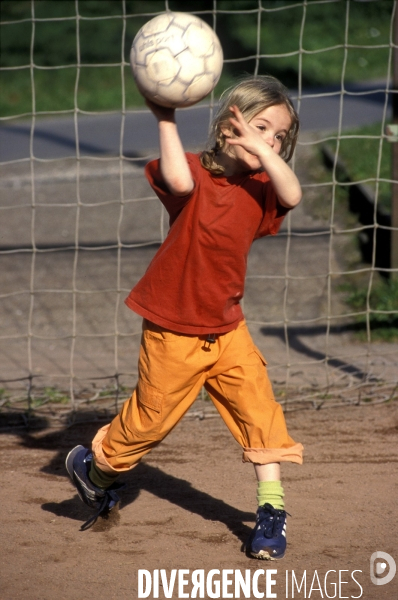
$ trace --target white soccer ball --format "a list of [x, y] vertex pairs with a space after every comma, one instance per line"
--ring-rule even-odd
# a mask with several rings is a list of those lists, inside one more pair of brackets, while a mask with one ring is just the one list
[[214, 89], [220, 77], [223, 64], [223, 54], [220, 42], [212, 28], [199, 18], [189, 13], [167, 12], [152, 19], [139, 30], [133, 41], [130, 56], [130, 62], [134, 78], [139, 90], [146, 98], [160, 105], [173, 108], [190, 106], [200, 101]]

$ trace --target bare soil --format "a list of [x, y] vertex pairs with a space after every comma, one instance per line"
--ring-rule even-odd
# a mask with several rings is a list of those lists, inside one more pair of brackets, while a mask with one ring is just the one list
[[[138, 598], [138, 570], [165, 569], [169, 578], [172, 569], [203, 569], [206, 575], [213, 569], [250, 570], [251, 577], [258, 569], [276, 569], [272, 591], [280, 598], [357, 598], [394, 600], [398, 594], [398, 575], [387, 585], [373, 585], [368, 574], [371, 554], [383, 550], [398, 559], [397, 489], [398, 433], [398, 405], [396, 401], [372, 406], [357, 406], [295, 411], [286, 414], [291, 437], [305, 445], [305, 461], [303, 466], [284, 464], [283, 477], [288, 513], [288, 550], [283, 561], [269, 563], [248, 558], [240, 549], [254, 524], [256, 505], [254, 472], [250, 465], [241, 463], [239, 450], [219, 416], [207, 409], [205, 418], [197, 418], [202, 400], [198, 401], [171, 435], [134, 470], [122, 478], [126, 484], [120, 509], [84, 532], [79, 528], [92, 512], [79, 500], [66, 474], [64, 462], [68, 450], [78, 443], [88, 445], [101, 423], [80, 424], [61, 429], [28, 430], [23, 428], [0, 435], [1, 507], [2, 521], [0, 537], [4, 553], [0, 567], [0, 597], [4, 600], [84, 600], [88, 598], [131, 600]], [[292, 570], [299, 584], [306, 572], [306, 586], [291, 593]], [[265, 593], [265, 576], [260, 574], [259, 590]], [[177, 586], [171, 598], [179, 598]], [[190, 595], [191, 584], [182, 590]], [[286, 575], [290, 583], [286, 591]], [[159, 597], [165, 598], [161, 587]]]

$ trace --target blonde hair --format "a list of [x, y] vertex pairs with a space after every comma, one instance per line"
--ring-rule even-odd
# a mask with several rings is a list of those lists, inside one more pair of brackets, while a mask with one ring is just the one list
[[287, 88], [278, 80], [271, 76], [250, 76], [243, 79], [236, 85], [225, 90], [220, 99], [220, 105], [211, 126], [208, 144], [210, 149], [203, 151], [200, 158], [203, 167], [215, 174], [223, 174], [224, 168], [217, 164], [217, 156], [224, 147], [226, 136], [222, 133], [221, 128], [230, 125], [229, 120], [231, 116], [229, 106], [236, 105], [248, 122], [261, 111], [271, 106], [284, 105], [287, 109], [291, 117], [291, 126], [282, 144], [280, 155], [287, 163], [292, 157], [298, 137], [299, 127], [299, 119], [292, 102], [289, 97]]

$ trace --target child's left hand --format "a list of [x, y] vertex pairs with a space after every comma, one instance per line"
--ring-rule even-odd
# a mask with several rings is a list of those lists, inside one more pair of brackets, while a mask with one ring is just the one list
[[227, 137], [226, 140], [229, 144], [242, 146], [247, 152], [254, 155], [258, 155], [261, 149], [263, 149], [266, 143], [263, 135], [261, 131], [246, 121], [241, 112], [237, 106], [231, 106], [230, 109], [234, 116], [229, 119], [234, 137]]
[[[240, 146], [243, 150], [236, 148], [235, 153], [235, 158], [245, 163], [253, 170], [261, 168], [268, 174], [281, 204], [286, 207], [291, 208], [298, 204], [301, 198], [301, 190], [299, 182], [295, 174], [280, 156], [283, 141], [289, 130], [291, 120], [286, 108], [280, 105], [271, 105], [253, 117], [248, 123], [237, 106], [231, 106], [230, 110], [233, 115], [230, 119], [230, 127], [222, 130], [226, 138], [226, 142], [232, 146]], [[245, 153], [257, 157], [258, 168], [253, 160], [247, 161]]]

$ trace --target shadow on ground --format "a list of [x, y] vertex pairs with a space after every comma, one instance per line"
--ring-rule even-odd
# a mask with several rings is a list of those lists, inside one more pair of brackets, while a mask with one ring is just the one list
[[[164, 472], [159, 468], [148, 463], [142, 462], [132, 471], [120, 477], [120, 482], [127, 484], [121, 493], [121, 510], [136, 500], [142, 489], [187, 511], [201, 516], [204, 520], [222, 522], [242, 543], [246, 540], [251, 530], [244, 522], [256, 520], [254, 513], [242, 511], [194, 487], [187, 481]], [[61, 431], [51, 431], [43, 436], [37, 437], [27, 432], [21, 432], [20, 437], [20, 443], [24, 448], [54, 451], [58, 452], [41, 471], [46, 474], [60, 476], [68, 476], [64, 465], [67, 454], [71, 448], [80, 443], [90, 448], [91, 441], [100, 425], [100, 423], [78, 424]], [[71, 497], [59, 503], [51, 502], [42, 504], [42, 509], [57, 516], [84, 522], [92, 515], [92, 511], [84, 505], [71, 488]], [[101, 530], [108, 527], [100, 521], [94, 526]], [[117, 519], [110, 519], [109, 526], [117, 524]], [[180, 457], [176, 457], [176, 462], [180, 461]]]
[[[306, 327], [299, 327], [289, 326], [287, 330], [282, 327], [264, 327], [260, 330], [263, 335], [268, 337], [273, 336], [277, 337], [285, 343], [288, 341], [290, 348], [301, 354], [318, 361], [327, 363], [331, 366], [360, 380], [377, 381], [377, 378], [373, 377], [369, 378], [368, 373], [351, 363], [329, 356], [325, 353], [313, 348], [307, 343], [304, 342], [302, 338], [318, 336], [326, 336], [327, 332], [327, 328], [324, 324], [320, 326]], [[341, 334], [345, 332], [366, 331], [366, 323], [359, 323], [336, 326], [331, 326], [328, 331], [329, 335]]]

